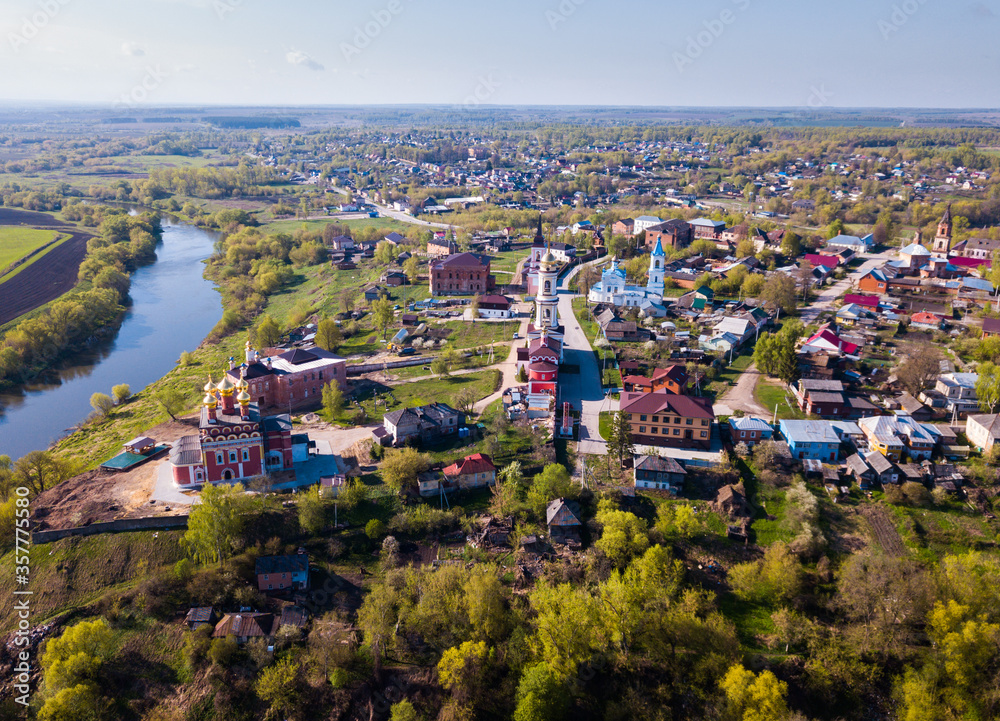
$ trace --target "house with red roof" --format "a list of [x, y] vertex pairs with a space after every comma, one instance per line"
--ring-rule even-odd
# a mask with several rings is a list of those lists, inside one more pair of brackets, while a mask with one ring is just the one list
[[801, 348], [802, 352], [811, 353], [821, 352], [845, 355], [854, 355], [858, 349], [858, 345], [841, 340], [837, 334], [831, 329], [829, 324], [825, 324], [819, 328], [818, 332], [804, 342]]
[[653, 391], [652, 380], [648, 377], [636, 375], [627, 375], [622, 378], [623, 385], [623, 389], [628, 392], [645, 393], [649, 393]]
[[929, 312], [924, 311], [913, 314], [910, 318], [910, 328], [929, 330], [939, 330], [944, 328], [944, 320], [942, 316]]
[[684, 367], [680, 365], [675, 364], [664, 368], [658, 368], [654, 370], [652, 378], [652, 392], [668, 392], [680, 395], [685, 393], [688, 381], [688, 375]]
[[715, 417], [711, 401], [705, 398], [661, 392], [645, 393], [623, 392], [620, 401], [620, 408], [629, 421], [632, 438], [635, 444], [673, 447], [710, 449], [711, 427]]
[[839, 266], [841, 261], [840, 257], [815, 254], [805, 254], [805, 260], [814, 266], [823, 266], [831, 270]]
[[879, 296], [875, 295], [847, 294], [843, 300], [845, 305], [854, 304], [874, 311], [878, 311], [879, 301]]
[[455, 486], [463, 490], [493, 486], [496, 480], [496, 468], [489, 456], [481, 453], [477, 453], [468, 456], [444, 468], [442, 472], [447, 484]]

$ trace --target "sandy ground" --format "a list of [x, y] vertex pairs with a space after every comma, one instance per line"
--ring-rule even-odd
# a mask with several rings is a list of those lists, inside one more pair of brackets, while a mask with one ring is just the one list
[[[132, 518], [183, 513], [185, 509], [176, 509], [166, 512], [162, 506], [148, 504], [155, 486], [158, 467], [167, 458], [166, 454], [125, 472], [110, 472], [99, 469], [76, 476], [41, 494], [33, 502], [33, 515], [37, 523], [36, 530], [76, 526], [125, 518]], [[185, 435], [197, 433], [196, 419], [192, 418], [175, 422], [169, 421], [156, 426], [144, 433], [160, 442], [173, 442]]]

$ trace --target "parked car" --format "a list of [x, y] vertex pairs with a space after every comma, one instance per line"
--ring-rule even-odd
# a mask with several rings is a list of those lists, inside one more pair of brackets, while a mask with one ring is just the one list
[[513, 334], [513, 340], [518, 340], [519, 338], [519, 334], [520, 333], [516, 332], [514, 333]]
[[406, 347], [399, 352], [399, 356], [405, 356], [412, 355], [416, 353], [415, 349], [411, 347]]

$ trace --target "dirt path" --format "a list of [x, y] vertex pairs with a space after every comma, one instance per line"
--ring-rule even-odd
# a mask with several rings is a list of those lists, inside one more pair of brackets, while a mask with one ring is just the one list
[[859, 509], [859, 513], [866, 519], [878, 543], [886, 554], [897, 557], [906, 555], [907, 551], [885, 508], [872, 504], [863, 504]]
[[754, 391], [762, 375], [753, 364], [740, 375], [736, 385], [727, 391], [714, 406], [715, 415], [732, 415], [734, 411], [741, 410], [747, 413], [762, 416], [766, 419], [772, 413], [759, 404], [755, 399]]

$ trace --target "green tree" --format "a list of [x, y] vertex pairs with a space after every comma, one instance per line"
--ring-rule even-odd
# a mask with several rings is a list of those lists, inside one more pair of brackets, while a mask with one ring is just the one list
[[782, 311], [788, 314], [794, 312], [797, 304], [797, 295], [795, 279], [784, 273], [775, 273], [770, 276], [760, 294], [758, 298], [771, 308]]
[[793, 599], [798, 593], [801, 586], [803, 571], [799, 560], [783, 542], [777, 542], [768, 547], [763, 559], [734, 565], [729, 572], [730, 584], [736, 596], [743, 600], [765, 603]]
[[384, 297], [372, 302], [371, 308], [374, 322], [376, 328], [381, 329], [383, 340], [386, 338], [390, 325], [394, 322], [394, 313], [392, 301]]
[[975, 386], [980, 409], [985, 413], [995, 413], [1000, 401], [1000, 366], [988, 361], [979, 364], [977, 369], [978, 377]]
[[334, 351], [340, 344], [342, 340], [342, 334], [335, 320], [328, 318], [323, 318], [318, 322], [315, 340], [316, 345], [322, 349], [328, 351]]
[[172, 420], [176, 420], [176, 416], [183, 411], [186, 404], [184, 396], [179, 390], [172, 388], [162, 388], [154, 393], [154, 398], [159, 405], [166, 411]]
[[334, 380], [324, 385], [322, 393], [322, 404], [324, 413], [328, 421], [333, 421], [338, 418], [343, 410], [344, 402], [344, 397], [338, 381]]
[[449, 375], [449, 371], [448, 364], [442, 356], [437, 356], [431, 364], [431, 372], [442, 378]]
[[114, 385], [112, 389], [112, 395], [116, 405], [124, 402], [131, 397], [131, 392], [129, 384], [120, 384]]
[[98, 392], [93, 394], [90, 399], [90, 404], [100, 415], [105, 417], [109, 415], [115, 404], [114, 400], [106, 394]]
[[180, 543], [196, 561], [203, 564], [219, 562], [224, 563], [243, 542], [242, 536], [249, 514], [249, 502], [242, 485], [238, 483], [234, 485], [207, 485], [203, 488], [199, 504], [192, 506], [189, 517], [188, 528]]
[[766, 279], [764, 275], [757, 273], [746, 275], [740, 290], [745, 298], [757, 298], [762, 291], [766, 283]]
[[301, 693], [301, 677], [299, 664], [290, 657], [286, 657], [263, 669], [255, 683], [255, 689], [259, 697], [269, 706], [267, 717], [285, 719], [296, 706]]
[[790, 716], [786, 701], [788, 688], [787, 683], [780, 681], [771, 671], [766, 670], [757, 675], [736, 663], [728, 671], [719, 684], [725, 695], [731, 719], [742, 721], [782, 721]]
[[782, 255], [789, 259], [797, 258], [801, 252], [801, 239], [798, 234], [787, 229], [782, 239], [781, 249]]
[[634, 557], [643, 553], [650, 546], [646, 524], [637, 516], [628, 512], [608, 508], [597, 512], [596, 519], [603, 527], [601, 536], [595, 544], [617, 567], [622, 568]]
[[68, 461], [59, 458], [49, 451], [31, 451], [17, 460], [10, 469], [10, 482], [14, 485], [26, 486], [36, 495], [68, 478], [74, 474], [74, 470]]
[[451, 692], [458, 702], [463, 705], [469, 704], [483, 692], [483, 682], [486, 670], [493, 659], [494, 651], [484, 642], [465, 641], [460, 646], [450, 648], [445, 651], [437, 665], [438, 676], [442, 686]]
[[480, 308], [481, 296], [477, 293], [470, 302], [470, 311], [472, 319], [478, 319], [481, 317], [480, 312]]
[[513, 717], [514, 721], [559, 721], [565, 717], [569, 707], [570, 699], [569, 691], [558, 675], [544, 661], [525, 667], [517, 688], [517, 703]]
[[297, 506], [299, 525], [303, 531], [312, 536], [319, 535], [326, 523], [326, 514], [324, 501], [320, 496], [318, 486], [313, 486], [298, 496]]
[[390, 721], [419, 721], [419, 717], [415, 708], [409, 700], [405, 699], [393, 704], [390, 710]]
[[627, 413], [618, 410], [612, 417], [612, 422], [608, 442], [608, 455], [618, 457], [620, 467], [624, 464], [625, 457], [630, 457], [634, 452], [634, 445], [632, 439], [630, 421]]
[[527, 494], [527, 502], [537, 517], [544, 517], [545, 509], [550, 501], [560, 497], [576, 497], [577, 487], [573, 483], [570, 475], [566, 468], [560, 464], [553, 463], [548, 465], [538, 474], [534, 478]]
[[394, 450], [388, 450], [380, 466], [380, 472], [385, 483], [398, 493], [409, 487], [416, 486], [418, 474], [430, 468], [430, 457], [417, 451], [413, 447]]
[[254, 329], [254, 343], [259, 350], [275, 346], [280, 342], [281, 336], [281, 330], [275, 321], [268, 315], [263, 315], [258, 322]]
[[114, 652], [114, 634], [103, 619], [84, 621], [68, 628], [58, 637], [49, 640], [42, 655], [43, 685], [46, 700], [39, 712], [39, 718], [48, 721], [70, 721], [101, 718], [101, 710], [107, 706], [107, 702], [98, 691], [102, 682], [101, 668]]
[[558, 586], [543, 584], [536, 586], [529, 596], [530, 605], [536, 614], [534, 635], [531, 640], [531, 645], [535, 652], [558, 677], [567, 678], [575, 674], [582, 663], [590, 660], [594, 653], [603, 648], [604, 640], [596, 631], [601, 629], [599, 603], [585, 589], [565, 583]]

